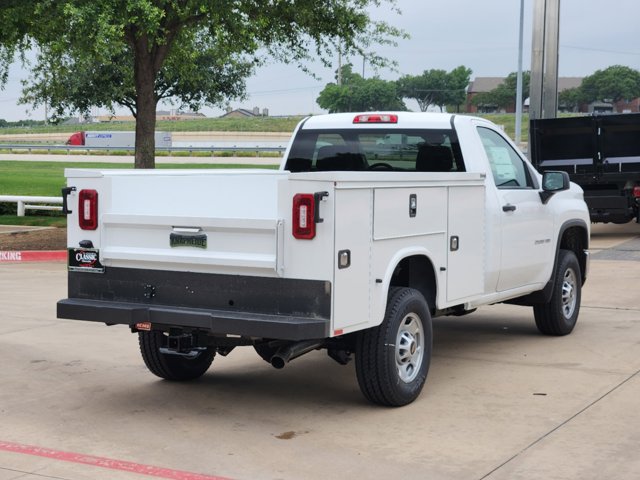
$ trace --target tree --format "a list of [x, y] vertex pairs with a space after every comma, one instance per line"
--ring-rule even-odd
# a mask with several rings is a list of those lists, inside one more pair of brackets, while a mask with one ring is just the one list
[[385, 59], [366, 51], [374, 43], [391, 43], [401, 32], [385, 23], [372, 21], [365, 8], [371, 5], [378, 5], [385, 1], [393, 5], [396, 0], [338, 0], [330, 2], [311, 0], [286, 1], [236, 0], [43, 0], [26, 3], [33, 6], [27, 35], [41, 48], [23, 101], [48, 104], [55, 112], [86, 112], [90, 106], [112, 107], [115, 103], [126, 106], [136, 115], [136, 167], [153, 168], [155, 149], [154, 138], [156, 105], [162, 98], [169, 98], [191, 107], [207, 104], [220, 104], [230, 97], [241, 97], [245, 91], [245, 80], [255, 67], [270, 58], [303, 66], [307, 60], [319, 58], [326, 64], [335, 44], [339, 43], [343, 52], [366, 54], [370, 63], [382, 65]]
[[602, 70], [598, 70], [591, 75], [584, 78], [581, 85], [580, 89], [582, 100], [587, 103], [598, 101], [609, 102], [615, 103], [621, 100], [629, 100], [640, 96], [640, 72], [629, 67], [619, 65], [615, 65]]
[[424, 112], [431, 105], [439, 106], [442, 111], [446, 104], [459, 105], [465, 101], [465, 90], [469, 82], [471, 70], [463, 66], [460, 66], [448, 73], [444, 70], [434, 69], [426, 70], [420, 75], [414, 76], [410, 75], [406, 75], [400, 78], [397, 82], [398, 88], [403, 98], [415, 99], [418, 103], [420, 109]]
[[472, 70], [463, 66], [459, 66], [452, 70], [448, 75], [448, 85], [449, 95], [447, 99], [447, 104], [455, 106], [458, 113], [460, 110], [460, 105], [465, 103], [466, 99], [466, 90], [469, 84]]
[[578, 111], [580, 104], [584, 101], [582, 100], [583, 96], [580, 87], [573, 88], [569, 88], [561, 91], [558, 95], [558, 104], [560, 109], [569, 111], [574, 112]]
[[324, 89], [320, 92], [317, 102], [320, 107], [327, 110], [331, 113], [340, 112], [363, 111], [388, 111], [407, 110], [397, 90], [395, 82], [383, 80], [377, 77], [364, 79], [358, 74], [353, 72], [351, 63], [341, 67], [341, 85], [334, 83], [327, 84]]
[[422, 75], [416, 76], [406, 75], [400, 78], [397, 82], [398, 88], [402, 96], [405, 98], [415, 99], [418, 103], [420, 110], [424, 112], [430, 105], [434, 105], [442, 107], [446, 104], [446, 99], [448, 94], [447, 87], [447, 74], [445, 70], [441, 70], [431, 69], [433, 70], [424, 71]]
[[34, 6], [36, 2], [33, 0], [4, 0], [0, 9], [0, 89], [3, 89], [8, 77], [9, 66], [12, 64], [16, 51], [29, 47], [25, 37], [32, 27], [31, 19]]
[[[487, 105], [496, 106], [502, 108], [506, 108], [514, 106], [516, 101], [517, 77], [517, 72], [512, 72], [506, 77], [505, 81], [489, 92], [484, 92], [480, 93], [473, 98], [473, 103], [478, 106]], [[523, 92], [529, 92], [530, 76], [530, 72], [523, 72]]]

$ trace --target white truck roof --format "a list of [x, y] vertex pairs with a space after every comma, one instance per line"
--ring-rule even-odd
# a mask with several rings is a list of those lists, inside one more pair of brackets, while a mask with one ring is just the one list
[[[371, 128], [380, 128], [384, 129], [395, 128], [445, 129], [450, 129], [452, 120], [455, 115], [447, 113], [403, 112], [373, 112], [361, 113], [356, 112], [350, 113], [331, 114], [312, 116], [302, 125], [301, 129], [319, 129], [352, 128], [356, 129]], [[365, 115], [373, 116], [376, 115], [392, 115], [397, 117], [397, 123], [353, 123], [356, 117]], [[465, 116], [461, 118], [473, 118]]]

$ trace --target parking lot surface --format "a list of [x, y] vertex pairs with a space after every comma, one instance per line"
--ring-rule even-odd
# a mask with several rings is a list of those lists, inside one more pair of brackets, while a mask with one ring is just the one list
[[0, 379], [0, 480], [49, 478], [79, 480], [164, 478], [203, 480], [215, 478], [253, 479], [399, 478], [410, 479], [637, 479], [640, 468], [640, 408], [640, 309], [637, 292], [640, 279], [640, 224], [593, 226], [592, 237], [593, 259], [577, 327], [570, 336], [557, 338], [538, 335], [530, 308], [502, 305], [490, 306], [466, 317], [434, 319], [434, 354], [425, 390], [415, 403], [396, 410], [369, 405], [359, 393], [353, 366], [341, 367], [319, 351], [294, 361], [278, 372], [249, 349], [238, 349], [225, 358], [217, 356], [210, 371], [199, 381], [181, 384], [159, 380], [146, 370], [138, 352], [137, 339], [126, 328], [55, 319], [55, 301], [66, 296], [66, 270], [62, 263], [0, 264]]

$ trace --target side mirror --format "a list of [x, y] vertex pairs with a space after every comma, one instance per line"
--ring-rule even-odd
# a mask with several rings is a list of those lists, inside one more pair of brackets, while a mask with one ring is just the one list
[[570, 179], [568, 173], [564, 171], [547, 171], [543, 173], [542, 182], [542, 191], [539, 193], [543, 204], [546, 204], [553, 195], [557, 192], [567, 190], [570, 188]]

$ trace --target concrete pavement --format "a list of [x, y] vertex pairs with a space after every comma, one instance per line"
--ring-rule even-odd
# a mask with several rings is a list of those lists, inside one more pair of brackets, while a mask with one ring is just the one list
[[151, 478], [140, 474], [1, 450], [2, 441], [177, 470], [186, 478], [184, 471], [236, 479], [404, 478], [409, 479], [636, 479], [640, 470], [640, 408], [640, 309], [637, 292], [640, 263], [631, 257], [610, 260], [603, 253], [636, 249], [640, 225], [595, 225], [591, 236], [594, 255], [590, 277], [584, 289], [581, 315], [574, 333], [564, 338], [543, 337], [537, 333], [530, 308], [502, 305], [487, 307], [467, 317], [434, 320], [434, 355], [425, 391], [414, 404], [396, 410], [367, 405], [358, 389], [353, 366], [341, 367], [321, 352], [313, 352], [277, 372], [248, 349], [238, 349], [225, 358], [217, 356], [211, 369], [201, 380], [188, 384], [169, 383], [153, 377], [144, 367], [133, 335], [125, 328], [55, 319], [55, 300], [65, 297], [65, 273], [63, 264], [0, 265], [0, 357], [2, 385], [0, 393], [0, 480], [50, 478], [73, 480]]

